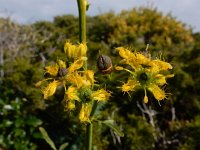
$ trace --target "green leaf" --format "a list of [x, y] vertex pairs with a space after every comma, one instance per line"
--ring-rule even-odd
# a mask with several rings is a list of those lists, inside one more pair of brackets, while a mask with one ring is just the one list
[[45, 129], [41, 127], [39, 127], [39, 129], [42, 135], [45, 140], [50, 146], [53, 150], [57, 150], [54, 143], [49, 136]]
[[67, 143], [63, 143], [59, 148], [59, 150], [63, 150], [70, 144], [66, 142]]
[[28, 124], [28, 125], [36, 127], [42, 124], [42, 121], [39, 119], [33, 116], [30, 116], [30, 117], [26, 119], [26, 124]]
[[120, 130], [118, 126], [114, 125], [114, 120], [106, 120], [101, 122], [106, 125], [116, 132], [117, 135], [121, 137], [125, 136], [123, 135], [125, 134], [121, 131]]

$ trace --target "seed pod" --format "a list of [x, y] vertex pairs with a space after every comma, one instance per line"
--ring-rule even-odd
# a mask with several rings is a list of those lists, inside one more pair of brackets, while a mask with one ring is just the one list
[[60, 68], [59, 67], [58, 76], [61, 77], [65, 76], [68, 72], [69, 71], [65, 68]]
[[97, 61], [97, 66], [100, 72], [104, 74], [110, 74], [112, 71], [112, 61], [110, 57], [106, 55], [101, 54], [98, 58]]

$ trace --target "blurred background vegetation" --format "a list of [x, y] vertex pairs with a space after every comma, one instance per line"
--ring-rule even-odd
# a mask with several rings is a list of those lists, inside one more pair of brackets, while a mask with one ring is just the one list
[[[200, 33], [193, 33], [192, 29], [169, 14], [165, 15], [153, 8], [147, 8], [141, 7], [115, 14], [111, 12], [87, 18], [87, 25], [89, 68], [96, 70], [96, 58], [100, 52], [109, 55], [112, 59], [114, 65], [118, 62], [119, 58], [116, 53], [115, 48], [119, 46], [125, 46], [140, 51], [144, 51], [148, 43], [151, 57], [160, 57], [173, 65], [175, 77], [168, 80], [168, 84], [166, 89], [169, 94], [168, 99], [161, 102], [160, 107], [155, 99], [151, 96], [149, 105], [143, 105], [143, 99], [144, 93], [139, 91], [133, 93], [131, 97], [121, 92], [117, 87], [129, 77], [124, 73], [113, 72], [110, 77], [101, 75], [96, 71], [96, 80], [104, 86], [106, 85], [106, 89], [112, 91], [112, 97], [106, 105], [102, 105], [100, 109], [104, 110], [101, 118], [108, 119], [114, 119], [116, 123], [124, 133], [125, 137], [119, 138], [115, 132], [100, 124], [95, 123], [94, 149], [103, 150], [109, 149], [124, 150], [149, 150], [153, 149], [164, 150], [189, 150], [200, 149], [200, 38]], [[0, 149], [32, 150], [46, 150], [50, 149], [49, 145], [43, 140], [38, 128], [41, 126], [45, 128], [52, 139], [58, 148], [62, 143], [68, 142], [68, 150], [83, 149], [85, 126], [80, 124], [75, 115], [65, 112], [62, 103], [63, 97], [59, 93], [64, 92], [62, 88], [58, 90], [57, 94], [48, 100], [44, 101], [40, 90], [33, 85], [44, 77], [43, 70], [44, 66], [54, 63], [58, 58], [66, 60], [63, 48], [64, 43], [68, 39], [75, 44], [78, 40], [78, 18], [72, 15], [56, 16], [52, 22], [41, 21], [28, 25], [22, 25], [14, 22], [7, 18], [0, 18]]]

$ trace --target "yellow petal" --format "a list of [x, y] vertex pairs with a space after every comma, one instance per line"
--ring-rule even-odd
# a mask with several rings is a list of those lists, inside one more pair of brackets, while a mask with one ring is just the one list
[[83, 57], [81, 58], [76, 60], [68, 69], [69, 73], [73, 73], [75, 70], [80, 69], [83, 65], [85, 60], [86, 60], [85, 56], [83, 59]]
[[120, 71], [123, 70], [124, 70], [124, 68], [120, 66], [116, 66], [115, 69]]
[[65, 107], [65, 109], [71, 111], [69, 110], [74, 110], [75, 108], [75, 102], [73, 101], [67, 101]]
[[64, 61], [60, 60], [58, 60], [58, 64], [60, 68], [66, 68], [66, 63]]
[[81, 76], [76, 72], [69, 74], [66, 78], [67, 82], [68, 82], [74, 85], [78, 88], [81, 88], [83, 85], [83, 77]]
[[82, 122], [90, 122], [90, 115], [91, 109], [91, 105], [86, 103], [83, 103], [81, 109], [80, 113], [79, 114], [79, 120]]
[[67, 57], [69, 58], [73, 58], [73, 59], [77, 57], [77, 47], [69, 42], [67, 41], [64, 46], [64, 50], [66, 54]]
[[53, 65], [55, 66], [49, 66], [45, 67], [45, 73], [48, 73], [52, 76], [57, 76], [59, 68], [59, 66], [57, 65]]
[[99, 89], [101, 90], [94, 91], [91, 95], [91, 99], [93, 100], [102, 101], [107, 101], [111, 95], [111, 94], [103, 89]]
[[94, 72], [91, 70], [87, 70], [85, 71], [84, 72], [84, 79], [88, 82], [84, 84], [87, 86], [90, 86], [94, 84], [95, 80], [94, 79]]
[[123, 85], [122, 86], [122, 90], [123, 92], [134, 91], [135, 89], [139, 84], [136, 80], [128, 80], [128, 82]]
[[65, 93], [65, 98], [67, 101], [78, 100], [79, 101], [80, 100], [78, 96], [78, 92], [76, 88], [72, 86], [70, 86]]
[[148, 65], [150, 61], [151, 60], [142, 54], [138, 53], [136, 53], [135, 56], [136, 56], [135, 60], [134, 60], [137, 65], [142, 65], [143, 64], [144, 65]]
[[122, 47], [119, 47], [115, 49], [119, 52], [119, 55], [123, 58], [127, 60], [134, 58], [135, 56], [132, 52], [127, 49], [126, 49]]
[[57, 86], [61, 83], [55, 80], [53, 82], [49, 83], [47, 87], [42, 90], [42, 91], [44, 95], [44, 99], [46, 99], [50, 96], [51, 96], [55, 93]]
[[39, 82], [35, 83], [35, 86], [38, 87], [42, 84], [43, 81], [37, 81]]
[[172, 69], [173, 68], [171, 64], [160, 60], [152, 60], [152, 62], [156, 64], [159, 68], [159, 70], [165, 70]]
[[86, 56], [87, 49], [87, 45], [82, 43], [78, 45], [77, 48], [78, 53], [78, 57], [82, 57]]
[[159, 101], [165, 99], [166, 97], [165, 91], [160, 88], [156, 85], [155, 84], [151, 84], [148, 86], [148, 90], [151, 91], [155, 98]]
[[155, 83], [159, 85], [163, 85], [166, 84], [166, 79], [164, 75], [160, 74], [156, 74], [155, 79], [156, 77]]

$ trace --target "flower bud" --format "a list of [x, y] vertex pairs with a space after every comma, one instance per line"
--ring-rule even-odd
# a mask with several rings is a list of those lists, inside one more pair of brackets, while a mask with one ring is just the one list
[[82, 57], [86, 56], [87, 48], [86, 44], [85, 44], [82, 43], [78, 45], [77, 48], [78, 57]]
[[100, 72], [104, 74], [110, 74], [112, 71], [112, 61], [110, 57], [106, 55], [102, 55], [102, 54], [98, 57], [97, 62], [97, 66]]
[[71, 42], [66, 42], [64, 46], [64, 50], [66, 54], [66, 55], [68, 58], [72, 58], [73, 59], [77, 57], [77, 50], [76, 46], [70, 43]]

